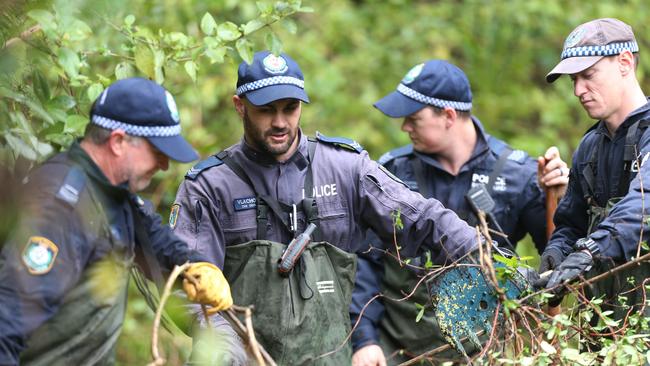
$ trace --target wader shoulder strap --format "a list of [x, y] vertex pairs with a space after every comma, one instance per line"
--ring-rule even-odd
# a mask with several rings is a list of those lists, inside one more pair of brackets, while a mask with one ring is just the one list
[[302, 208], [308, 223], [306, 224], [313, 223], [317, 226], [313, 233], [312, 236], [313, 241], [322, 241], [322, 235], [319, 223], [317, 202], [314, 196], [313, 171], [312, 166], [317, 144], [317, 140], [312, 138], [308, 138], [308, 158], [309, 162], [303, 188], [305, 196], [302, 202]]
[[427, 181], [425, 177], [424, 167], [422, 161], [414, 154], [410, 159], [411, 163], [415, 176], [418, 187], [418, 190], [423, 197], [427, 198], [431, 198], [433, 194], [430, 188], [431, 188]]
[[487, 187], [489, 193], [491, 196], [494, 192], [494, 188], [496, 181], [497, 177], [499, 177], [503, 171], [508, 158], [513, 151], [510, 147], [505, 145], [499, 155], [498, 159], [493, 168], [490, 174]]
[[622, 174], [620, 183], [618, 187], [617, 196], [622, 197], [627, 194], [629, 187], [629, 183], [631, 180], [631, 174], [632, 168], [639, 153], [638, 144], [645, 130], [650, 124], [650, 120], [640, 120], [631, 125], [628, 129], [625, 140], [624, 157], [623, 156], [624, 164], [623, 163], [624, 169]]
[[602, 144], [603, 144], [605, 136], [602, 133], [599, 137], [595, 147], [593, 150], [588, 162], [584, 168], [582, 172], [584, 180], [583, 178], [580, 182], [583, 190], [584, 197], [590, 205], [594, 200], [593, 198], [595, 194], [595, 178], [594, 171], [595, 173], [598, 157], [598, 153]]
[[261, 200], [256, 188], [251, 180], [239, 163], [232, 159], [227, 151], [222, 151], [215, 156], [225, 163], [235, 174], [252, 188], [256, 195], [256, 215], [257, 233], [256, 238], [259, 240], [265, 239], [266, 235], [266, 229], [268, 221], [268, 212], [269, 206]]

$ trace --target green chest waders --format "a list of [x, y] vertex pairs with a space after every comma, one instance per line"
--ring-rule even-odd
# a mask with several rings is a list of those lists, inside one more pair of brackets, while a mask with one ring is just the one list
[[[628, 192], [629, 184], [634, 177], [633, 170], [638, 152], [638, 143], [643, 132], [650, 123], [648, 120], [640, 120], [629, 127], [626, 135], [622, 177], [616, 190], [608, 195], [613, 198], [608, 199], [605, 207], [598, 206], [594, 200], [595, 188], [595, 176], [599, 147], [603, 142], [604, 134], [600, 139], [593, 152], [588, 163], [583, 170], [582, 189], [589, 204], [588, 215], [588, 235], [595, 231], [597, 227], [609, 214], [611, 210]], [[585, 293], [588, 299], [602, 297], [606, 298], [602, 306], [602, 311], [609, 310], [613, 311], [612, 318], [616, 320], [623, 319], [627, 314], [629, 309], [621, 306], [618, 295], [626, 297], [625, 305], [643, 305], [644, 299], [642, 287], [631, 292], [633, 288], [641, 285], [645, 279], [650, 277], [650, 263], [644, 262], [638, 266], [626, 269], [585, 288]], [[624, 263], [610, 260], [596, 259], [593, 267], [586, 277], [594, 277]], [[650, 316], [650, 307], [646, 306], [644, 310], [645, 316]], [[596, 322], [598, 317], [593, 317]], [[641, 217], [639, 224], [641, 229]]]
[[21, 354], [21, 365], [40, 366], [61, 365], [65, 366], [100, 365], [113, 365], [115, 361], [115, 348], [124, 318], [126, 309], [129, 275], [132, 259], [114, 258], [118, 255], [109, 255], [102, 260], [94, 263], [86, 269], [76, 286], [65, 296], [57, 313], [31, 335], [27, 343], [27, 350]]
[[[257, 339], [279, 365], [348, 365], [351, 359], [351, 344], [345, 341], [350, 329], [349, 310], [356, 269], [356, 256], [341, 250], [326, 242], [317, 242], [322, 235], [318, 228], [313, 235], [315, 241], [306, 248], [297, 264], [287, 277], [281, 276], [278, 271], [278, 261], [288, 245], [265, 240], [270, 213], [280, 220], [287, 231], [297, 236], [297, 212], [303, 213], [307, 224], [313, 223], [318, 227], [318, 208], [313, 193], [313, 180], [312, 165], [317, 141], [310, 139], [308, 152], [309, 162], [303, 188], [306, 196], [299, 204], [290, 205], [277, 201], [269, 195], [260, 194], [244, 169], [224, 151], [217, 155], [229, 168], [256, 192], [257, 214], [257, 240], [227, 247], [223, 272], [230, 285], [234, 303], [245, 306], [254, 305], [253, 319]], [[319, 359], [318, 356], [334, 350], [342, 344], [342, 349], [331, 355]]]
[[351, 349], [349, 341], [340, 351], [328, 356], [316, 359], [319, 355], [332, 351], [344, 342], [350, 330], [349, 309], [356, 268], [356, 256], [341, 250], [326, 242], [311, 243], [302, 254], [300, 262], [287, 277], [280, 276], [276, 265], [287, 245], [265, 240], [255, 240], [245, 243], [227, 247], [224, 268], [224, 273], [230, 285], [234, 303], [241, 305], [254, 305], [253, 322], [258, 340], [279, 365], [346, 365], [350, 363]]

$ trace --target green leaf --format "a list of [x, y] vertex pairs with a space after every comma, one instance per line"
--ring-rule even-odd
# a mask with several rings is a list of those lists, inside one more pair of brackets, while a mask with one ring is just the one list
[[273, 10], [273, 5], [271, 4], [259, 1], [255, 3], [259, 11], [262, 15], [266, 15], [270, 14]]
[[281, 23], [282, 26], [291, 34], [296, 34], [297, 32], [297, 26], [294, 20], [293, 20], [289, 18], [285, 18]]
[[200, 26], [201, 30], [204, 34], [209, 35], [209, 36], [214, 35], [215, 30], [217, 27], [217, 23], [209, 12], [206, 12], [202, 18], [201, 21]]
[[185, 70], [188, 75], [189, 75], [193, 82], [196, 82], [197, 72], [197, 64], [193, 61], [186, 61], [184, 65]]
[[31, 161], [35, 161], [38, 157], [36, 151], [21, 139], [8, 133], [4, 135], [4, 137], [8, 144], [14, 152], [15, 154], [20, 155]]
[[154, 53], [154, 67], [155, 81], [160, 84], [164, 84], [163, 83], [165, 79], [163, 70], [165, 61], [165, 54], [163, 50], [155, 50]]
[[219, 46], [217, 47], [213, 47], [209, 48], [205, 51], [205, 55], [209, 57], [212, 64], [217, 63], [223, 63], [225, 54], [227, 50], [225, 46]]
[[422, 318], [424, 314], [425, 310], [423, 307], [418, 313], [416, 317], [416, 323], [420, 321]]
[[250, 64], [252, 61], [253, 57], [253, 53], [252, 44], [249, 40], [245, 38], [240, 38], [236, 43], [236, 48], [238, 52], [238, 53], [243, 60]]
[[242, 35], [238, 28], [234, 23], [230, 22], [224, 22], [226, 23], [219, 24], [217, 28], [217, 36], [221, 39], [225, 41], [233, 41], [237, 39]]
[[266, 46], [273, 54], [278, 55], [282, 52], [282, 43], [275, 33], [273, 32], [268, 32], [265, 38], [265, 44]]
[[67, 25], [63, 35], [63, 38], [74, 42], [81, 41], [89, 37], [92, 33], [92, 29], [84, 22], [75, 18], [71, 23]]
[[149, 78], [152, 79], [155, 77], [154, 66], [154, 55], [152, 51], [148, 46], [144, 45], [138, 44], [134, 50], [135, 56], [135, 62], [137, 69]]
[[48, 108], [49, 107], [56, 108], [64, 110], [68, 110], [72, 108], [76, 105], [76, 103], [75, 99], [68, 95], [60, 95], [55, 97], [47, 103]]
[[38, 23], [44, 31], [51, 31], [56, 29], [57, 25], [53, 14], [45, 10], [39, 9], [28, 11], [27, 15]]
[[266, 23], [259, 19], [253, 19], [245, 24], [242, 28], [244, 36], [245, 35], [246, 36], [260, 29], [266, 25]]
[[128, 14], [124, 19], [124, 25], [128, 27], [129, 27], [134, 24], [136, 18], [135, 17], [133, 14]]
[[134, 75], [134, 71], [132, 66], [130, 62], [121, 62], [116, 65], [115, 70], [115, 76], [117, 80], [124, 79], [130, 77]]
[[94, 102], [104, 89], [103, 85], [100, 83], [94, 83], [88, 87], [87, 92], [87, 97], [90, 102]]
[[315, 10], [311, 7], [301, 7], [296, 11], [303, 13], [313, 13], [314, 11]]
[[58, 58], [57, 60], [59, 64], [63, 69], [68, 76], [73, 79], [79, 75], [78, 71], [81, 65], [79, 57], [77, 53], [67, 48], [63, 47], [59, 49], [57, 54]]
[[44, 75], [39, 71], [35, 69], [32, 75], [32, 79], [33, 87], [35, 93], [38, 99], [43, 103], [44, 103], [50, 100], [51, 96], [48, 82]]
[[65, 122], [64, 132], [73, 134], [79, 137], [83, 132], [88, 122], [88, 118], [77, 114], [69, 115], [68, 116]]

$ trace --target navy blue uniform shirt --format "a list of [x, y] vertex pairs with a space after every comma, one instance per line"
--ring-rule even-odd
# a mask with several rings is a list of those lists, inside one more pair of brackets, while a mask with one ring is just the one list
[[[136, 241], [133, 215], [136, 208], [141, 211], [142, 222], [154, 253], [162, 267], [170, 270], [176, 264], [180, 265], [188, 261], [202, 261], [202, 257], [189, 249], [186, 244], [173, 235], [167, 225], [163, 225], [160, 216], [145, 208], [142, 201], [128, 191], [126, 185], [113, 186], [77, 142], [68, 151], [54, 156], [30, 174], [23, 201], [20, 224], [0, 253], [0, 365], [13, 365], [18, 363], [20, 353], [28, 346], [27, 341], [31, 334], [55, 315], [64, 302], [66, 294], [75, 287], [85, 272], [108, 255], [116, 256], [129, 263], [140, 244]], [[41, 248], [29, 249], [35, 243], [41, 243]], [[67, 340], [53, 340], [54, 345]]]
[[600, 142], [598, 158], [596, 165], [594, 191], [593, 199], [601, 207], [605, 207], [609, 199], [616, 197], [620, 185], [629, 186], [627, 193], [621, 201], [615, 205], [605, 220], [601, 222], [589, 236], [600, 246], [600, 256], [611, 258], [617, 262], [625, 261], [636, 255], [639, 240], [647, 240], [648, 225], [641, 225], [643, 219], [650, 201], [642, 199], [644, 195], [643, 182], [647, 193], [650, 183], [650, 173], [648, 164], [644, 164], [650, 155], [650, 128], [638, 131], [641, 135], [637, 147], [638, 152], [637, 161], [633, 164], [630, 176], [635, 178], [630, 182], [623, 181], [623, 159], [626, 135], [629, 127], [636, 122], [650, 118], [650, 103], [632, 112], [615, 132], [614, 136], [610, 136], [604, 122], [600, 121], [586, 133], [574, 154], [571, 173], [567, 192], [559, 204], [554, 219], [556, 229], [549, 242], [548, 248], [558, 248], [566, 255], [573, 251], [573, 246], [577, 239], [587, 236], [588, 224], [588, 203], [581, 182], [585, 179], [583, 171], [591, 159], [591, 154]]

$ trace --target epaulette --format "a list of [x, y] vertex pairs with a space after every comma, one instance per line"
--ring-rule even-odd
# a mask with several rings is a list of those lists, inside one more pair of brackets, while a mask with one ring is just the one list
[[380, 165], [384, 165], [394, 159], [405, 156], [411, 155], [413, 152], [413, 144], [409, 144], [404, 146], [394, 149], [382, 155], [377, 161]]
[[364, 150], [360, 144], [354, 140], [348, 138], [340, 137], [328, 137], [317, 132], [316, 133], [316, 138], [318, 141], [330, 144], [353, 151], [360, 153]]
[[498, 156], [507, 149], [511, 151], [507, 159], [523, 164], [527, 160], [528, 155], [525, 151], [512, 149], [508, 144], [499, 139], [491, 135], [487, 137], [488, 141], [487, 142], [490, 149]]
[[63, 183], [56, 194], [56, 198], [66, 203], [72, 207], [75, 207], [84, 188], [86, 183], [86, 175], [80, 167], [72, 166], [64, 179]]
[[527, 160], [528, 155], [525, 151], [521, 150], [513, 150], [508, 157], [508, 160], [512, 160], [522, 164]]
[[215, 155], [213, 155], [201, 161], [195, 165], [186, 173], [185, 178], [189, 179], [194, 180], [204, 171], [210, 168], [224, 164], [224, 162]]

